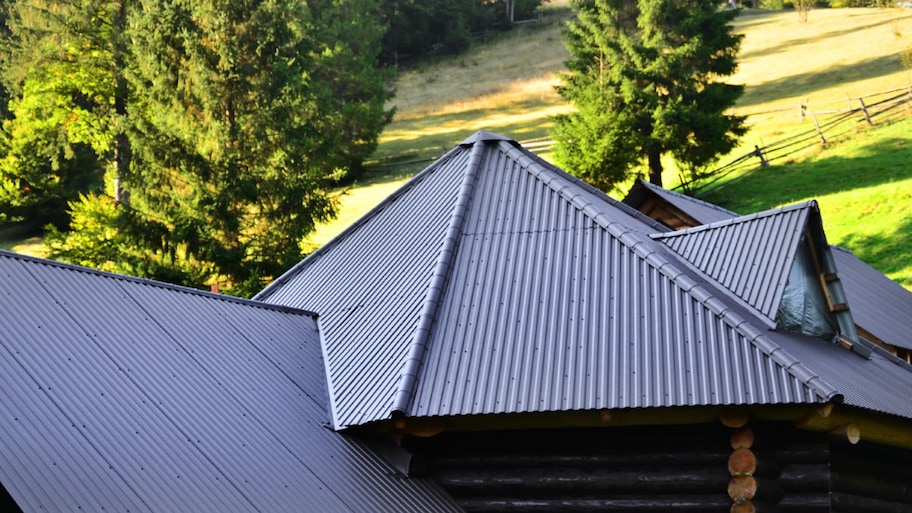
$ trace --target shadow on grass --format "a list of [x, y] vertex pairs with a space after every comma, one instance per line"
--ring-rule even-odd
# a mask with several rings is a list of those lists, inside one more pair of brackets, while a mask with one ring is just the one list
[[912, 159], [912, 146], [907, 139], [896, 137], [878, 141], [861, 147], [852, 158], [839, 156], [823, 157], [801, 162], [775, 166], [755, 171], [751, 174], [738, 180], [736, 185], [728, 185], [717, 188], [700, 195], [702, 199], [740, 213], [747, 214], [797, 202], [806, 199], [884, 184], [912, 178], [912, 166], [907, 165]]
[[[834, 38], [851, 34], [863, 30], [885, 25], [892, 25], [896, 20], [889, 18], [867, 24], [838, 30], [834, 30], [811, 37], [803, 37], [792, 39], [786, 39], [781, 44], [739, 54], [738, 58], [743, 61], [745, 60], [762, 57], [792, 50], [797, 46], [814, 43], [831, 38]], [[738, 27], [741, 31], [745, 25], [743, 25]]]
[[763, 104], [773, 100], [792, 97], [801, 97], [834, 86], [890, 75], [903, 70], [899, 55], [886, 55], [849, 66], [834, 66], [821, 70], [810, 70], [806, 72], [775, 80], [747, 86], [744, 97], [739, 104], [741, 108], [753, 105]]

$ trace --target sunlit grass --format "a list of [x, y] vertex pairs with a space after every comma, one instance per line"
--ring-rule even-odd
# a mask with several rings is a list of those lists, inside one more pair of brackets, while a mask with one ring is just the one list
[[733, 183], [708, 192], [702, 198], [741, 213], [749, 213], [814, 199], [819, 203], [829, 243], [848, 247], [858, 256], [907, 288], [912, 289], [912, 240], [908, 235], [912, 230], [912, 216], [908, 213], [912, 202], [912, 146], [909, 136], [912, 131], [912, 117], [899, 122], [859, 132], [853, 139], [823, 149], [815, 155], [803, 161], [756, 171]]

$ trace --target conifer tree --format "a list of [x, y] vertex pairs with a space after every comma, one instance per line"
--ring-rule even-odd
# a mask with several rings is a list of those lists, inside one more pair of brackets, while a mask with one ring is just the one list
[[[335, 29], [318, 25], [313, 11], [301, 0], [258, 2], [250, 0], [148, 0], [129, 20], [135, 63], [128, 77], [134, 94], [130, 109], [133, 160], [126, 186], [131, 196], [120, 217], [120, 235], [128, 237], [130, 247], [147, 247], [159, 270], [166, 259], [178, 262], [184, 280], [200, 286], [200, 279], [215, 280], [235, 294], [250, 294], [301, 258], [303, 238], [333, 212], [333, 203], [324, 188], [333, 172], [363, 156], [388, 118], [382, 107], [387, 94], [382, 80], [372, 77], [359, 85], [358, 80], [368, 63], [352, 68], [347, 45], [379, 49], [380, 30], [361, 32], [357, 42], [319, 37]], [[312, 2], [323, 15], [349, 3]], [[348, 137], [347, 155], [339, 155], [339, 142]], [[370, 121], [349, 121], [352, 112], [366, 116]], [[334, 96], [335, 86], [349, 83], [342, 96]]]
[[561, 96], [576, 107], [575, 112], [556, 117], [552, 137], [555, 142], [555, 158], [559, 164], [598, 187], [609, 190], [638, 172], [645, 162], [651, 183], [662, 185], [662, 156], [670, 154], [684, 173], [694, 173], [734, 147], [738, 138], [746, 132], [742, 118], [724, 114], [742, 94], [743, 87], [720, 81], [735, 72], [741, 36], [733, 33], [731, 22], [738, 11], [720, 9], [718, 2], [707, 0], [576, 0], [572, 4], [578, 15], [577, 20], [569, 23], [565, 39], [571, 58], [558, 90]]

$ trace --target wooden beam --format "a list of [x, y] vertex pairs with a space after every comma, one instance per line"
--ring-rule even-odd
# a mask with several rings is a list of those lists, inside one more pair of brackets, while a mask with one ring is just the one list
[[860, 439], [887, 445], [912, 449], [912, 420], [858, 409], [842, 405], [837, 405], [829, 416], [825, 417], [820, 416], [807, 418], [796, 424], [797, 427], [814, 431], [831, 432], [852, 423], [858, 431]]
[[853, 445], [857, 444], [861, 439], [861, 431], [855, 423], [851, 422], [836, 428], [830, 431], [830, 435], [838, 439], [847, 441]]

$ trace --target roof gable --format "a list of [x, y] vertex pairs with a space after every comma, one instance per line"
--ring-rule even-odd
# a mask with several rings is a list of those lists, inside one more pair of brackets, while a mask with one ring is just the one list
[[0, 252], [0, 280], [2, 284], [0, 327], [0, 387], [4, 392], [0, 413], [0, 482], [23, 510], [88, 510], [299, 511], [302, 507], [330, 511], [351, 511], [456, 509], [451, 500], [427, 482], [396, 479], [391, 468], [354, 440], [324, 429], [328, 414], [317, 324], [312, 314], [7, 254]]
[[683, 258], [736, 296], [764, 318], [770, 326], [775, 326], [777, 312], [800, 241], [807, 226], [809, 212], [817, 207], [815, 203], [809, 202], [678, 231], [654, 235], [655, 239], [659, 240]]

